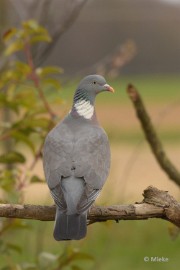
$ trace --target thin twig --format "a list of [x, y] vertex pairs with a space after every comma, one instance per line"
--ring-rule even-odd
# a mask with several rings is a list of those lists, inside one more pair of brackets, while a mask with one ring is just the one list
[[39, 79], [35, 71], [35, 69], [31, 53], [30, 46], [29, 42], [27, 40], [25, 43], [24, 50], [27, 60], [29, 67], [30, 65], [31, 71], [30, 78], [33, 82], [36, 88], [40, 98], [42, 101], [44, 105], [44, 106], [49, 114], [52, 120], [53, 120], [57, 117], [55, 113], [54, 113], [49, 105], [48, 101], [46, 99], [42, 89], [41, 88], [39, 81]]
[[141, 98], [138, 92], [133, 85], [129, 84], [127, 88], [127, 91], [136, 111], [137, 116], [140, 121], [143, 130], [146, 138], [150, 145], [151, 149], [154, 154], [156, 159], [161, 167], [166, 173], [172, 181], [173, 180], [179, 187], [180, 185], [180, 174], [179, 172], [168, 158], [165, 152], [156, 132], [154, 128], [150, 118], [145, 108]]

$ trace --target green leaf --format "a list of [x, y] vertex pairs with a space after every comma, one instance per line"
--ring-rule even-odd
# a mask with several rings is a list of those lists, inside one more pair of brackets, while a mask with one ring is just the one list
[[21, 153], [14, 151], [10, 151], [12, 152], [9, 152], [5, 154], [0, 155], [0, 163], [6, 164], [21, 163], [25, 163], [26, 159], [25, 159], [24, 155], [21, 154]]
[[23, 22], [23, 28], [26, 35], [29, 39], [29, 41], [32, 45], [32, 43], [41, 42], [51, 42], [52, 40], [48, 32], [45, 28], [41, 26], [34, 20], [28, 20], [30, 21]]
[[45, 118], [34, 118], [30, 119], [26, 119], [25, 123], [24, 123], [26, 127], [35, 128], [48, 128], [50, 123], [49, 119]]
[[20, 254], [22, 251], [22, 249], [17, 245], [7, 242], [1, 240], [0, 245], [0, 253], [3, 254], [10, 254], [10, 253], [15, 251], [15, 252]]
[[19, 104], [19, 107], [22, 107], [30, 109], [30, 112], [37, 104], [37, 99], [35, 93], [35, 91], [31, 91], [35, 89], [29, 89], [29, 87], [25, 85], [25, 86], [19, 88], [19, 90], [14, 97], [14, 100], [15, 98], [17, 104]]
[[[19, 102], [21, 102], [13, 99], [12, 100], [8, 99], [8, 98], [7, 94], [1, 93], [0, 94], [0, 107], [3, 108], [10, 109], [15, 112], [18, 113], [19, 111]], [[11, 86], [11, 84], [8, 88], [8, 89], [12, 90], [15, 88], [10, 88]]]
[[5, 93], [0, 92], [0, 106], [4, 107], [4, 103], [6, 102], [6, 97]]
[[22, 24], [24, 28], [30, 28], [34, 30], [38, 30], [39, 26], [38, 22], [35, 20], [31, 19], [31, 20], [26, 21], [22, 23]]
[[4, 179], [0, 179], [0, 188], [9, 193], [11, 192], [14, 187], [14, 183], [9, 181], [10, 180]]
[[24, 45], [22, 41], [23, 40], [18, 39], [17, 40], [10, 44], [4, 52], [5, 56], [8, 56], [18, 51], [23, 49]]
[[31, 33], [35, 33], [34, 34], [38, 33], [45, 34], [47, 33], [48, 35], [48, 31], [45, 29], [47, 28], [45, 28], [40, 25], [39, 24], [36, 20], [31, 19], [31, 20], [26, 21], [22, 23], [22, 25], [25, 31], [33, 30], [29, 32]]
[[52, 40], [50, 36], [48, 35], [42, 34], [41, 34], [31, 37], [30, 42], [32, 44], [40, 42], [51, 42]]
[[7, 249], [14, 251], [16, 251], [18, 253], [22, 253], [22, 248], [19, 246], [11, 243], [7, 243], [7, 245], [6, 243]]
[[176, 226], [175, 225], [170, 223], [168, 227], [168, 231], [170, 236], [172, 240], [176, 240], [177, 238], [180, 234], [180, 228]]
[[10, 109], [17, 114], [19, 113], [19, 108], [18, 104], [16, 100], [12, 100], [12, 101], [6, 99], [1, 105], [1, 107], [7, 108]]
[[19, 61], [17, 61], [16, 60], [15, 65], [16, 70], [22, 74], [27, 76], [27, 75], [31, 73], [31, 69], [29, 65]]
[[27, 117], [25, 117], [21, 120], [14, 123], [12, 127], [14, 130], [18, 130], [17, 129], [25, 135], [29, 135], [33, 132], [38, 132], [39, 134], [42, 130], [46, 130], [44, 131], [48, 130], [51, 123], [51, 120], [41, 117], [43, 118], [36, 118], [29, 116]]
[[37, 68], [36, 71], [37, 75], [42, 76], [40, 77], [46, 76], [50, 74], [59, 74], [63, 72], [63, 69], [59, 68], [61, 67], [53, 66], [46, 66], [48, 67], [41, 68]]
[[58, 90], [62, 87], [61, 86], [58, 80], [51, 78], [46, 78], [48, 79], [43, 79], [42, 81], [45, 86], [49, 85], [54, 87], [54, 88]]
[[32, 150], [33, 154], [35, 153], [35, 146], [32, 141], [28, 138], [28, 136], [24, 134], [20, 131], [12, 131], [11, 136], [16, 139], [17, 142], [24, 143]]
[[13, 85], [15, 88], [24, 78], [23, 74], [21, 74], [23, 73], [19, 71], [15, 68], [15, 64], [12, 69], [5, 70], [1, 75], [0, 86], [1, 87], [7, 86], [9, 89], [9, 85]]
[[34, 175], [33, 175], [30, 180], [31, 183], [44, 183], [44, 180], [39, 177], [40, 176]]
[[0, 186], [3, 190], [7, 192], [12, 192], [10, 191], [14, 190], [15, 182], [15, 172], [14, 174], [13, 170], [2, 170], [0, 176]]
[[31, 111], [28, 111], [28, 116], [32, 117], [36, 117], [35, 116], [43, 114], [47, 112], [45, 108], [43, 108], [45, 107], [41, 105], [43, 104], [37, 104], [39, 105], [32, 108], [31, 107]]
[[3, 40], [6, 42], [10, 40], [11, 38], [15, 37], [17, 33], [17, 29], [15, 28], [11, 28], [7, 30], [3, 35]]

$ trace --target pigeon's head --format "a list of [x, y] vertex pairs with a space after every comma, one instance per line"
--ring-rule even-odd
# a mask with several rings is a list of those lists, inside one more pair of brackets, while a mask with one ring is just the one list
[[96, 95], [104, 91], [114, 92], [114, 90], [111, 86], [107, 84], [105, 79], [102, 76], [98, 75], [89, 75], [82, 79], [75, 93], [74, 98], [73, 106], [71, 111], [71, 115], [85, 118], [86, 119], [95, 119], [95, 115], [94, 104]]
[[106, 83], [106, 81], [103, 76], [97, 75], [89, 75], [82, 79], [78, 87], [78, 89], [84, 90], [84, 91], [88, 92], [89, 95], [95, 96], [99, 93], [100, 93], [104, 91], [108, 91], [113, 93], [114, 91], [114, 90], [111, 86]]

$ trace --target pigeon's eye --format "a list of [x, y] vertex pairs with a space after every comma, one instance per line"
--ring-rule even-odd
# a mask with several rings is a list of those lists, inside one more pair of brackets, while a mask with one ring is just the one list
[[96, 84], [96, 81], [94, 81], [93, 84]]

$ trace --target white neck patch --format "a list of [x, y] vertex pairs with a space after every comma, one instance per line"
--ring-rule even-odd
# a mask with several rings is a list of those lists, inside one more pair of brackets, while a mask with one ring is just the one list
[[75, 108], [78, 114], [86, 119], [91, 119], [93, 115], [94, 111], [94, 107], [93, 104], [92, 106], [90, 102], [83, 99], [81, 99], [74, 104], [74, 108]]

